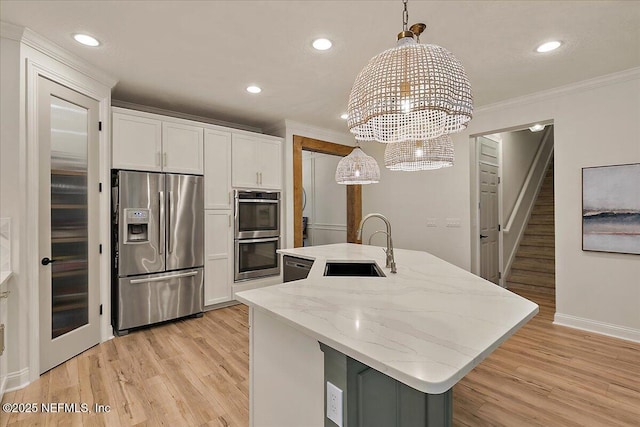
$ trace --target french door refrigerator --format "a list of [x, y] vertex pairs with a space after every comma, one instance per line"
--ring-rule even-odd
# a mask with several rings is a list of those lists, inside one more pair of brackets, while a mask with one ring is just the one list
[[113, 251], [112, 324], [116, 335], [128, 334], [129, 329], [196, 314], [201, 315], [203, 308], [204, 221], [203, 202], [203, 177], [199, 176], [114, 170], [112, 174], [112, 247]]

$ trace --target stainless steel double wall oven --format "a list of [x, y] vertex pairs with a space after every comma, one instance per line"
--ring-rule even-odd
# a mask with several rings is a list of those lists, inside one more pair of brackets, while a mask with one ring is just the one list
[[276, 251], [280, 246], [280, 192], [245, 190], [234, 190], [235, 208], [235, 281], [275, 275], [280, 273], [279, 257]]

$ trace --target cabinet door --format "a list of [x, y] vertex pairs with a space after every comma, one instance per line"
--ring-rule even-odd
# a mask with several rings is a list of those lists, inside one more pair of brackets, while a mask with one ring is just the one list
[[255, 188], [259, 188], [259, 180], [257, 160], [257, 147], [260, 141], [253, 137], [242, 135], [234, 135], [232, 137], [232, 184], [234, 187]]
[[162, 140], [163, 150], [163, 172], [170, 172], [203, 175], [203, 128], [195, 126], [163, 122], [162, 126], [163, 130], [163, 136]]
[[211, 130], [205, 130], [204, 147], [204, 156], [205, 162], [204, 173], [205, 209], [232, 209], [231, 190], [231, 133]]
[[162, 121], [113, 112], [112, 157], [112, 167], [116, 169], [127, 169], [147, 171], [161, 171], [160, 157], [162, 148]]
[[258, 154], [258, 158], [260, 162], [260, 187], [267, 189], [281, 189], [282, 171], [282, 145], [281, 141], [263, 140], [259, 142]]
[[219, 210], [205, 210], [205, 250], [204, 303], [205, 306], [226, 302], [232, 300], [233, 265], [232, 212]]

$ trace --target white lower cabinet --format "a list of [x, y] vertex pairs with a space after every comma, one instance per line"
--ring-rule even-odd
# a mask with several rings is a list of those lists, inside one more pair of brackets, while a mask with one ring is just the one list
[[229, 210], [205, 210], [205, 240], [204, 293], [204, 305], [207, 306], [227, 302], [232, 299], [233, 270], [233, 212]]

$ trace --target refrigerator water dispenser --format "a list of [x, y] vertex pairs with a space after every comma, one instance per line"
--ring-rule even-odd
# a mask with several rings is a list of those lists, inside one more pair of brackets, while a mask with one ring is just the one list
[[140, 243], [149, 241], [148, 227], [149, 223], [149, 209], [125, 209], [126, 235], [125, 243]]

